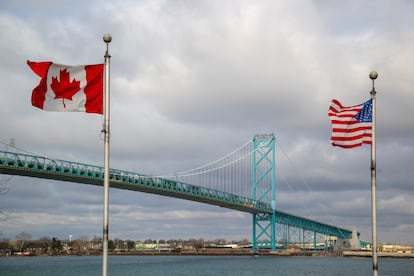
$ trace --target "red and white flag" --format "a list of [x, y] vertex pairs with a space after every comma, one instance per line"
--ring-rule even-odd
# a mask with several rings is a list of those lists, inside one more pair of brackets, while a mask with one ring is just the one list
[[345, 148], [352, 148], [360, 146], [363, 144], [372, 144], [372, 101], [371, 99], [361, 104], [352, 106], [343, 106], [338, 100], [333, 99], [329, 108], [328, 115], [332, 124], [332, 130], [331, 143], [333, 146], [337, 146]]
[[103, 76], [104, 64], [88, 65], [72, 66], [57, 64], [50, 62], [37, 62], [27, 61], [27, 63], [34, 73], [41, 77], [39, 85], [33, 90], [31, 99], [32, 105], [43, 110], [54, 111], [77, 111], [82, 112], [103, 114]]

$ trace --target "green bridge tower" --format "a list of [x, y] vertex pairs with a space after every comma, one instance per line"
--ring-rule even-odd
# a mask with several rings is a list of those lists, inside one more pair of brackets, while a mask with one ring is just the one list
[[256, 252], [258, 248], [270, 248], [272, 252], [276, 251], [276, 206], [275, 199], [276, 193], [275, 186], [276, 182], [275, 159], [275, 138], [274, 134], [257, 134], [253, 139], [252, 173], [252, 198], [255, 200], [270, 203], [273, 211], [272, 213], [253, 213], [252, 251]]

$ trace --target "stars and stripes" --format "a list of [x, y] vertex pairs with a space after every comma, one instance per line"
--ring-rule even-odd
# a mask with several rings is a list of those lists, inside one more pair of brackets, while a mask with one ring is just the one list
[[348, 107], [342, 105], [337, 99], [333, 99], [329, 108], [328, 115], [332, 124], [332, 129], [331, 144], [334, 146], [338, 146], [344, 148], [352, 148], [360, 146], [363, 144], [372, 144], [372, 99], [369, 100], [361, 104]]

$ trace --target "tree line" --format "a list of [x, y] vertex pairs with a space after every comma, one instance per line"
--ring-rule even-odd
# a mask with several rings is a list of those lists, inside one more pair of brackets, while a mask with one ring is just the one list
[[[91, 238], [85, 235], [72, 240], [71, 237], [66, 240], [62, 240], [56, 237], [42, 237], [38, 239], [33, 239], [29, 233], [25, 232], [21, 232], [15, 236], [15, 240], [6, 239], [4, 238], [0, 239], [0, 256], [12, 255], [18, 252], [36, 255], [84, 254], [88, 255], [95, 254], [100, 254], [102, 251], [102, 238], [95, 236]], [[159, 250], [179, 251], [183, 248], [196, 251], [202, 248], [215, 245], [236, 244], [241, 244], [245, 245], [251, 243], [246, 239], [239, 241], [234, 241], [229, 242], [225, 239], [205, 240], [201, 238], [198, 239], [192, 238], [186, 240], [180, 239], [172, 239], [166, 240], [162, 239], [156, 240], [152, 239], [138, 240], [136, 241], [128, 239], [125, 240], [116, 238], [108, 240], [108, 250], [111, 252], [132, 252], [146, 249]]]

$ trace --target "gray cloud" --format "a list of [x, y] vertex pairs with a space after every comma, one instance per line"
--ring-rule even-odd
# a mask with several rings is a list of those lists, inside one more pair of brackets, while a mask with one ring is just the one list
[[[163, 174], [195, 167], [224, 156], [260, 132], [275, 132], [277, 140], [277, 207], [285, 211], [345, 227], [357, 227], [364, 239], [370, 239], [370, 152], [368, 146], [352, 150], [337, 149], [329, 146], [330, 127], [327, 111], [330, 99], [335, 98], [350, 106], [368, 99], [371, 84], [367, 74], [372, 70], [378, 70], [377, 95], [378, 232], [380, 241], [394, 241], [412, 244], [413, 212], [410, 203], [413, 199], [413, 142], [414, 126], [410, 118], [410, 110], [414, 102], [412, 81], [414, 56], [411, 47], [414, 42], [412, 11], [412, 3], [408, 1], [348, 1], [339, 3], [328, 1], [291, 2], [263, 1], [256, 3], [249, 1], [96, 1], [82, 2], [82, 12], [56, 2], [44, 1], [43, 5], [3, 0], [0, 6], [0, 32], [3, 42], [0, 46], [3, 58], [0, 68], [2, 113], [0, 141], [5, 142], [14, 137], [18, 146], [42, 155], [99, 165], [103, 165], [102, 117], [89, 114], [44, 112], [30, 106], [31, 89], [40, 81], [25, 64], [26, 60], [49, 60], [69, 64], [101, 63], [104, 53], [103, 33], [111, 33], [111, 165], [115, 168], [150, 174]], [[91, 186], [19, 177], [12, 177], [7, 195], [1, 195], [0, 208], [7, 216], [7, 222], [2, 222], [2, 235], [14, 238], [15, 232], [30, 231], [33, 237], [48, 235], [101, 235], [102, 188]], [[250, 238], [250, 215], [212, 206], [157, 196], [111, 189], [110, 236], [136, 239], [176, 237]]]

